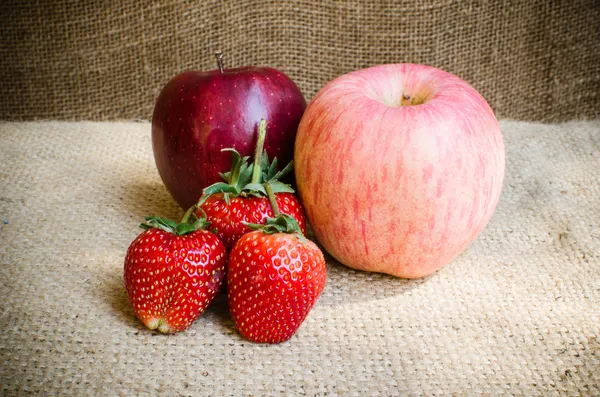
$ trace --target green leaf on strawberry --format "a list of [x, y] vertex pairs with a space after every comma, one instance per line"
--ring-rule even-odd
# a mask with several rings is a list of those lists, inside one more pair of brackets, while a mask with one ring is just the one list
[[[144, 223], [140, 224], [140, 228], [147, 230], [154, 228], [160, 229], [168, 233], [171, 233], [177, 236], [182, 236], [193, 232], [200, 229], [206, 229], [210, 222], [207, 222], [205, 212], [195, 206], [192, 206], [184, 215], [180, 224], [169, 219], [155, 216], [146, 216]], [[202, 213], [201, 217], [197, 217], [196, 212]]]
[[289, 215], [285, 214], [280, 214], [274, 218], [267, 218], [265, 224], [246, 223], [247, 226], [254, 230], [260, 230], [266, 234], [283, 233], [292, 234], [296, 233], [298, 238], [302, 240], [306, 239], [296, 219]]

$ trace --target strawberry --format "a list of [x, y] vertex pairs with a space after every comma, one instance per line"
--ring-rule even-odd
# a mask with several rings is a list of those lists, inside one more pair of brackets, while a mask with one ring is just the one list
[[[280, 343], [292, 337], [305, 319], [324, 287], [326, 280], [326, 268], [324, 255], [314, 243], [304, 237], [296, 221], [290, 215], [280, 214], [275, 218], [269, 218], [265, 225], [250, 225], [258, 230], [246, 234], [238, 240], [231, 252], [228, 266], [227, 287], [229, 307], [236, 327], [242, 336], [250, 341], [262, 343]], [[276, 205], [273, 212], [278, 213]]]
[[293, 163], [288, 164], [283, 170], [277, 172], [277, 161], [275, 157], [270, 164], [266, 153], [263, 149], [266, 126], [264, 118], [260, 124], [255, 156], [253, 165], [248, 163], [248, 157], [243, 157], [234, 149], [223, 149], [232, 153], [232, 166], [231, 171], [221, 175], [225, 181], [214, 184], [204, 189], [203, 194], [199, 202], [199, 211], [204, 211], [213, 230], [220, 238], [229, 251], [240, 237], [251, 230], [245, 223], [264, 224], [267, 218], [274, 216], [269, 203], [263, 184], [267, 181], [276, 195], [276, 199], [281, 212], [289, 215], [296, 219], [302, 232], [306, 233], [306, 218], [301, 204], [290, 185], [278, 181], [292, 170]]
[[[246, 223], [260, 224], [264, 224], [267, 218], [274, 216], [268, 198], [252, 196], [246, 197], [239, 196], [231, 198], [227, 201], [223, 193], [217, 193], [208, 197], [201, 207], [214, 226], [215, 232], [229, 251], [241, 237], [252, 230]], [[290, 193], [280, 193], [275, 196], [282, 213], [286, 213], [296, 219], [302, 232], [306, 233], [306, 223], [304, 211], [297, 197]]]
[[224, 282], [226, 258], [226, 249], [220, 240], [211, 232], [203, 230], [207, 224], [204, 219], [198, 219], [193, 223], [187, 222], [195, 207], [191, 207], [180, 224], [159, 217], [146, 217], [146, 222], [139, 226], [145, 229], [133, 242], [128, 249], [124, 265], [124, 279], [128, 297], [136, 316], [150, 329], [157, 329], [163, 333], [171, 333], [185, 330], [200, 316], [215, 297]]

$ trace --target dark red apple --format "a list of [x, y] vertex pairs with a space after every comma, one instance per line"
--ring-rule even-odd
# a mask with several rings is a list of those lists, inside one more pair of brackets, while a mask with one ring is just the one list
[[234, 147], [242, 156], [251, 156], [255, 145], [258, 125], [262, 118], [267, 120], [265, 148], [270, 158], [277, 157], [279, 164], [284, 165], [292, 160], [297, 129], [307, 103], [296, 84], [282, 72], [269, 67], [245, 67], [223, 70], [221, 54], [217, 53], [219, 69], [208, 71], [188, 71], [178, 75], [168, 82], [159, 95], [154, 110], [152, 122], [152, 142], [155, 161], [160, 175], [169, 192], [182, 207], [187, 209], [197, 201], [205, 187], [221, 180], [219, 173], [229, 171], [231, 164], [231, 153], [220, 151], [224, 148]]

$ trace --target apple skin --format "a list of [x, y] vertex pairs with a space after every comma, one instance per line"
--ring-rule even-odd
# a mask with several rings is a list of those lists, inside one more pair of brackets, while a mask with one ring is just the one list
[[292, 160], [294, 143], [298, 125], [306, 106], [306, 102], [299, 89], [291, 79], [276, 69], [264, 67], [244, 67], [231, 69], [206, 71], [188, 71], [174, 77], [160, 92], [154, 109], [152, 121], [152, 143], [156, 166], [165, 186], [180, 206], [186, 209], [198, 201], [205, 187], [222, 180], [218, 173], [228, 171], [231, 166], [231, 153], [221, 152], [222, 148], [234, 148], [243, 156], [251, 156], [254, 150], [259, 122], [263, 118], [267, 120], [267, 129], [264, 147], [270, 158], [276, 157], [282, 166]]
[[326, 85], [309, 104], [299, 126], [295, 149], [295, 170], [298, 190], [316, 237], [328, 252], [340, 262], [351, 268], [374, 272], [381, 272], [404, 278], [419, 278], [430, 274], [441, 268], [466, 249], [487, 224], [495, 209], [502, 189], [505, 165], [505, 152], [502, 134], [493, 112], [483, 97], [465, 81], [451, 74], [429, 66], [412, 64], [389, 64], [360, 70], [338, 77]]

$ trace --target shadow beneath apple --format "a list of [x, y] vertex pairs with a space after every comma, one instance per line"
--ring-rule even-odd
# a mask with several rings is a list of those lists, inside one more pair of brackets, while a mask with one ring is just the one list
[[323, 251], [327, 262], [327, 283], [319, 299], [319, 305], [334, 306], [355, 303], [363, 303], [367, 301], [376, 301], [401, 295], [428, 282], [433, 275], [418, 279], [404, 279], [385, 274], [368, 272], [352, 269], [341, 264], [335, 259]]

